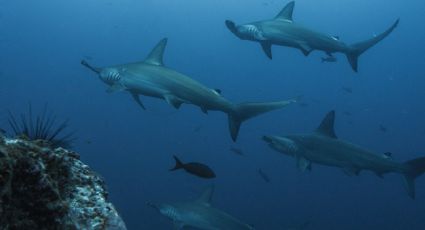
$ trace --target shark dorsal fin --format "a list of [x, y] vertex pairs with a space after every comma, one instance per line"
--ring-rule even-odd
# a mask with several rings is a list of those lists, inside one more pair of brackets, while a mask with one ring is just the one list
[[322, 121], [320, 125], [316, 130], [316, 133], [329, 137], [333, 138], [337, 138], [334, 129], [335, 111], [330, 111], [325, 117]]
[[149, 63], [147, 64], [162, 66], [163, 64], [163, 55], [167, 42], [168, 39], [166, 37], [159, 42], [158, 43], [152, 50], [145, 60], [144, 63]]
[[293, 21], [292, 16], [295, 4], [295, 2], [293, 1], [291, 1], [283, 8], [275, 18], [275, 20], [280, 20]]
[[195, 201], [204, 205], [210, 206], [210, 203], [212, 199], [212, 197], [214, 190], [214, 186], [211, 186], [204, 190], [200, 197]]

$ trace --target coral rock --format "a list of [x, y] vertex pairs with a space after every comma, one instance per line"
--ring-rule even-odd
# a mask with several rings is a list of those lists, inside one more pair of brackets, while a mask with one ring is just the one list
[[62, 229], [125, 230], [125, 224], [113, 206], [107, 199], [107, 193], [103, 179], [80, 160], [77, 153], [61, 148], [52, 149], [41, 141], [31, 141], [20, 139], [9, 139], [0, 135], [0, 230], [53, 229]]

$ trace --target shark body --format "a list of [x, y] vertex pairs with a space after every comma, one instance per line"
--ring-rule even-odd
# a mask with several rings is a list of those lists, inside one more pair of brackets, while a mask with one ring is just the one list
[[224, 212], [211, 206], [210, 204], [214, 188], [211, 187], [206, 189], [198, 199], [194, 201], [165, 204], [156, 205], [156, 204], [149, 203], [147, 204], [159, 210], [161, 214], [171, 219], [173, 222], [175, 229], [183, 229], [188, 227], [205, 230], [253, 230], [254, 228], [246, 224]]
[[172, 106], [177, 109], [183, 104], [192, 104], [201, 108], [204, 113], [211, 111], [222, 111], [228, 115], [230, 133], [233, 141], [236, 141], [241, 123], [246, 120], [266, 112], [285, 107], [295, 101], [294, 99], [262, 103], [246, 103], [234, 104], [222, 96], [220, 90], [209, 88], [197, 81], [185, 75], [163, 65], [163, 54], [168, 40], [164, 38], [155, 47], [144, 61], [119, 65], [110, 66], [101, 68], [94, 67], [84, 60], [80, 63], [98, 74], [101, 80], [109, 86], [107, 92], [128, 91], [137, 103], [144, 109], [146, 109], [139, 97], [141, 95], [162, 99]]
[[379, 155], [372, 152], [361, 147], [337, 138], [334, 129], [335, 111], [329, 112], [315, 132], [309, 134], [305, 134], [281, 136], [264, 136], [263, 140], [267, 142], [271, 148], [295, 158], [299, 169], [303, 171], [310, 171], [313, 163], [335, 167], [342, 168], [347, 175], [357, 175], [363, 170], [368, 170], [373, 172], [380, 177], [387, 173], [398, 173], [403, 175], [406, 183], [406, 188], [410, 197], [415, 199], [415, 188], [414, 179], [425, 172], [425, 157], [418, 158], [402, 163], [393, 160], [390, 153]]
[[303, 26], [293, 21], [292, 15], [295, 3], [293, 0], [287, 4], [275, 18], [267, 20], [263, 20], [240, 25], [236, 25], [232, 20], [226, 20], [225, 23], [229, 30], [242, 40], [249, 40], [259, 42], [266, 55], [272, 60], [272, 53], [271, 46], [275, 45], [291, 47], [301, 50], [306, 57], [314, 50], [320, 50], [331, 56], [332, 53], [340, 52], [345, 54], [353, 70], [357, 73], [358, 67], [358, 57], [364, 52], [376, 44], [390, 34], [398, 24], [398, 20], [388, 29], [384, 32], [368, 40], [349, 45], [339, 40], [339, 37], [333, 36], [316, 31]]

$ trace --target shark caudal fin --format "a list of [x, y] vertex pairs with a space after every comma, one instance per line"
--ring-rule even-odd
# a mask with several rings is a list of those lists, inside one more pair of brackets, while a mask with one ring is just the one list
[[384, 32], [378, 35], [377, 35], [370, 39], [351, 45], [348, 52], [346, 52], [346, 55], [349, 62], [353, 70], [356, 72], [358, 71], [358, 57], [367, 50], [372, 47], [379, 42], [389, 35], [397, 26], [399, 22], [398, 18], [395, 23], [389, 28]]
[[243, 103], [234, 105], [233, 111], [228, 114], [229, 128], [231, 136], [233, 141], [236, 141], [239, 131], [242, 122], [249, 119], [259, 115], [267, 112], [285, 107], [290, 104], [295, 102], [299, 99], [291, 99], [287, 100], [274, 102], [258, 103]]
[[421, 157], [405, 162], [405, 164], [407, 167], [407, 172], [404, 173], [404, 177], [406, 185], [406, 189], [408, 193], [408, 194], [413, 200], [415, 197], [415, 179], [419, 176], [425, 173], [425, 157]]
[[174, 168], [173, 168], [168, 171], [174, 171], [180, 169], [184, 167], [184, 165], [180, 160], [179, 158], [178, 160], [178, 157], [174, 155], [173, 157], [175, 160], [175, 164]]

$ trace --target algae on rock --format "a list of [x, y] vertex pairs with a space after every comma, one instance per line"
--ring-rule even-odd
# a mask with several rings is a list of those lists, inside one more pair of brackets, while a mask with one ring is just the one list
[[49, 146], [48, 142], [40, 140], [32, 141], [20, 139], [11, 139], [0, 135], [0, 230], [31, 229], [63, 229], [126, 230], [125, 224], [111, 203], [107, 201], [108, 195], [103, 179], [80, 160], [78, 153], [61, 148], [53, 148]]

